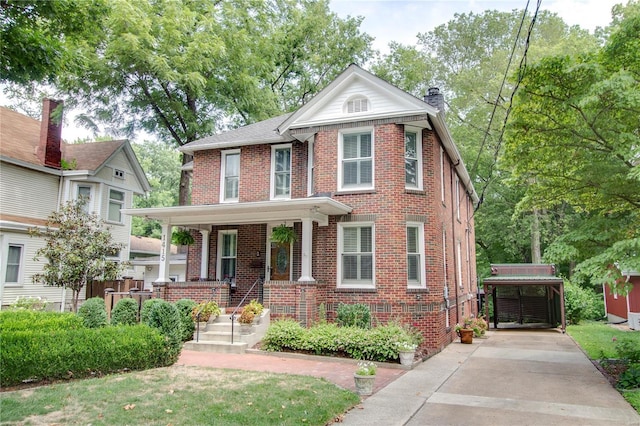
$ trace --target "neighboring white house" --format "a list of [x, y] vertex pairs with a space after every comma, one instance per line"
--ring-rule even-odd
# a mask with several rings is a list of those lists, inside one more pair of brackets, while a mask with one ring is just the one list
[[39, 296], [54, 304], [57, 309], [64, 308], [70, 300], [71, 294], [58, 287], [51, 287], [33, 283], [32, 276], [41, 271], [42, 263], [34, 260], [35, 251], [45, 243], [41, 238], [30, 238], [28, 231], [31, 227], [44, 226], [49, 215], [65, 202], [83, 196], [88, 197], [87, 210], [99, 215], [109, 225], [114, 240], [124, 244], [125, 248], [115, 257], [114, 261], [125, 261], [129, 259], [130, 216], [121, 214], [120, 210], [131, 207], [134, 194], [143, 194], [150, 190], [150, 185], [128, 141], [123, 140], [78, 144], [66, 144], [61, 139], [61, 126], [51, 118], [51, 114], [61, 102], [45, 98], [43, 105], [42, 122], [0, 106], [0, 306], [5, 307], [21, 296]]
[[[152, 290], [153, 284], [159, 277], [159, 270], [161, 246], [161, 240], [154, 238], [135, 236], [130, 236], [130, 260], [132, 272], [131, 276], [135, 280], [144, 280], [144, 286], [145, 290]], [[186, 281], [186, 250], [179, 251], [177, 246], [171, 244], [169, 264], [169, 276], [170, 280], [178, 282]]]

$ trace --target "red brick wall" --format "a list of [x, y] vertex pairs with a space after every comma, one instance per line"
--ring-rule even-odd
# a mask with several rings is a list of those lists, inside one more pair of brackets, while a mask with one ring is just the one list
[[227, 283], [215, 282], [208, 282], [203, 281], [199, 282], [173, 283], [165, 283], [153, 284], [153, 297], [161, 298], [170, 302], [174, 302], [181, 299], [191, 299], [197, 302], [205, 300], [214, 300], [222, 308], [227, 307], [229, 299], [229, 286]]

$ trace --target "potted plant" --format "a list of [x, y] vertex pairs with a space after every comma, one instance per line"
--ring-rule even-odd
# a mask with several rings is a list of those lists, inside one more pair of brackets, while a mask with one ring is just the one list
[[191, 315], [194, 321], [205, 322], [213, 321], [220, 315], [221, 311], [218, 305], [215, 301], [202, 301], [192, 309]]
[[469, 317], [464, 317], [462, 324], [458, 323], [455, 327], [455, 332], [460, 338], [461, 343], [467, 344], [471, 344], [472, 342], [474, 331], [472, 326], [473, 322], [473, 319]]
[[486, 331], [488, 330], [488, 324], [486, 320], [485, 320], [483, 316], [479, 316], [471, 319], [471, 328], [473, 329], [474, 333], [474, 337], [476, 337], [480, 338], [484, 336]]
[[254, 322], [255, 324], [259, 324], [261, 320], [261, 315], [264, 309], [264, 306], [256, 300], [254, 299], [250, 301], [248, 305], [246, 305], [244, 309], [253, 312], [255, 316], [254, 318]]
[[277, 226], [272, 229], [271, 240], [272, 241], [278, 244], [289, 244], [294, 243], [298, 239], [297, 235], [292, 227], [288, 227], [284, 224], [282, 224]]
[[241, 334], [250, 334], [252, 330], [253, 325], [253, 321], [255, 317], [255, 315], [251, 310], [244, 308], [238, 320], [241, 326], [240, 331]]
[[412, 365], [415, 357], [415, 352], [417, 348], [417, 345], [411, 342], [407, 341], [401, 341], [395, 343], [398, 348], [399, 357], [401, 365], [410, 366]]
[[375, 380], [377, 365], [371, 361], [360, 361], [356, 370], [354, 374], [354, 378], [356, 391], [359, 395], [371, 395], [373, 392], [373, 388]]

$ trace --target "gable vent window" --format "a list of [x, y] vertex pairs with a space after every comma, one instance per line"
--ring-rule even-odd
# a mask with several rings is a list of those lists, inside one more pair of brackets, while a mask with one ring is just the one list
[[114, 170], [114, 176], [115, 178], [124, 179], [125, 173], [123, 170], [115, 169]]
[[345, 108], [345, 112], [350, 113], [356, 113], [369, 111], [369, 103], [367, 98], [362, 97], [358, 97], [347, 101]]

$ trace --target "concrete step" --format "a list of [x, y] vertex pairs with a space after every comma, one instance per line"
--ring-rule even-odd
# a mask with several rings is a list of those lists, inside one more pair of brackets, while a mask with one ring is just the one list
[[231, 353], [244, 354], [248, 346], [247, 342], [241, 342], [235, 341], [232, 345], [230, 342], [208, 341], [204, 341], [200, 340], [199, 342], [191, 341], [185, 342], [183, 348], [189, 350], [205, 352], [226, 353]]

